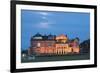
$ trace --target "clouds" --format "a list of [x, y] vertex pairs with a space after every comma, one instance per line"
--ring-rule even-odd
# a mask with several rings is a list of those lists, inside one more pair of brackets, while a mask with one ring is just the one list
[[49, 21], [48, 16], [50, 16], [50, 13], [46, 12], [39, 12], [36, 14], [40, 15], [40, 19], [41, 19], [43, 20], [39, 22], [35, 25], [37, 29], [38, 28], [45, 29], [49, 29], [51, 26], [51, 21]]
[[38, 13], [43, 20], [47, 20], [47, 19], [50, 14], [51, 13], [43, 12], [38, 12]]
[[42, 18], [42, 19], [46, 20], [48, 18], [44, 16], [40, 18]]
[[51, 27], [51, 24], [48, 22], [41, 22], [37, 24], [36, 23], [36, 28], [38, 28], [47, 29]]
[[46, 16], [50, 14], [46, 12], [45, 12], [40, 12], [38, 13], [44, 16]]

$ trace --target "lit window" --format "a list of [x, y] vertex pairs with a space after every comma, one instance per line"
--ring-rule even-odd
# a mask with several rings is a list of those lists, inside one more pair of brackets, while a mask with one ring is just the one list
[[40, 47], [40, 43], [37, 43], [37, 47]]

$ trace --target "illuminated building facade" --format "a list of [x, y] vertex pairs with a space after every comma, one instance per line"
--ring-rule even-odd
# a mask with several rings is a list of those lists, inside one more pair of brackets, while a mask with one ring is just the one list
[[75, 53], [79, 53], [80, 51], [79, 45], [79, 41], [78, 38], [77, 38], [73, 40], [69, 40], [67, 36], [63, 34], [59, 35], [60, 36], [50, 35], [52, 34], [48, 35], [42, 35], [38, 33], [32, 37], [31, 40], [31, 44], [30, 49], [28, 49], [29, 56], [30, 55], [34, 55], [32, 54], [39, 55], [62, 55]]

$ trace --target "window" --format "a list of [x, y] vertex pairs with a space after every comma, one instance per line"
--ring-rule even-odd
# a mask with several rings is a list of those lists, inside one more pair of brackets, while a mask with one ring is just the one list
[[40, 43], [37, 43], [37, 47], [40, 47]]

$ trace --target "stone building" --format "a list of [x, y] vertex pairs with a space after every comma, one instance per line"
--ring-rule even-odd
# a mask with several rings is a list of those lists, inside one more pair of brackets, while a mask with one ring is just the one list
[[[31, 40], [30, 54], [44, 54], [42, 53], [47, 54], [47, 49], [48, 51], [49, 54], [49, 50], [52, 48], [56, 47], [55, 46], [55, 36], [50, 34], [51, 35], [46, 36], [48, 35], [42, 35], [38, 33], [32, 37]], [[49, 49], [48, 49], [48, 48], [49, 48]]]
[[29, 50], [28, 51], [29, 55], [35, 55], [33, 54], [38, 55], [62, 55], [74, 53], [79, 53], [80, 50], [79, 45], [79, 40], [77, 38], [73, 40], [69, 40], [68, 37], [63, 34], [59, 35], [60, 36], [50, 35], [52, 34], [48, 35], [42, 35], [38, 33], [32, 37], [31, 40], [31, 45]]

